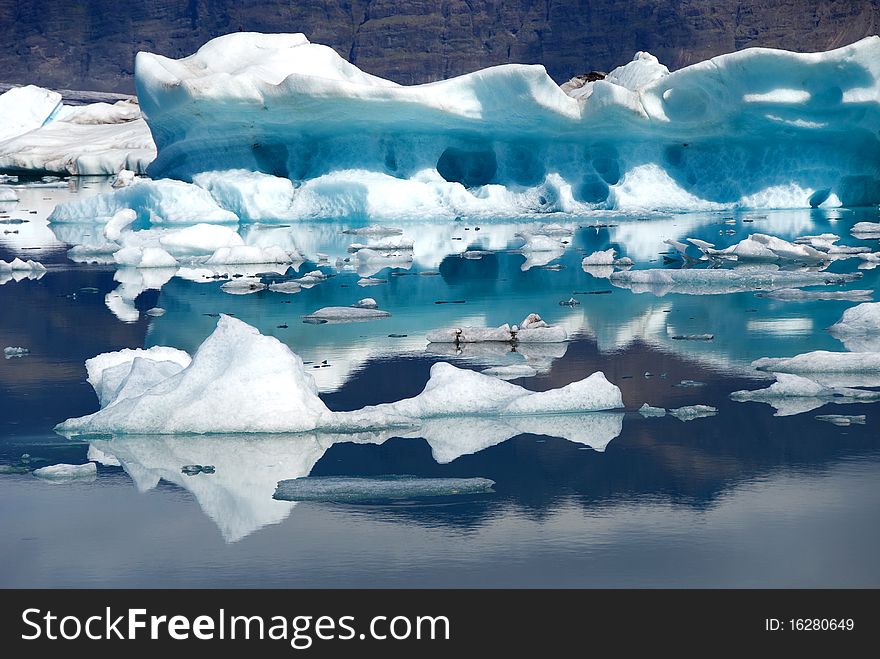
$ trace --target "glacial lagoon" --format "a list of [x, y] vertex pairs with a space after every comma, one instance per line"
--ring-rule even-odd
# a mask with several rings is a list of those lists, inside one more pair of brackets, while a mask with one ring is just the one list
[[[48, 223], [57, 203], [87, 198], [110, 189], [106, 178], [79, 177], [48, 183], [22, 180], [14, 187], [19, 199], [0, 208], [0, 260], [33, 259], [47, 268], [41, 276], [8, 276], [0, 287], [0, 344], [28, 351], [0, 360], [0, 496], [3, 500], [0, 585], [13, 586], [334, 586], [762, 586], [878, 586], [876, 558], [880, 463], [876, 404], [819, 397], [790, 406], [730, 399], [731, 392], [768, 388], [775, 377], [750, 365], [761, 357], [789, 357], [813, 351], [877, 351], [877, 346], [848, 343], [828, 331], [857, 300], [788, 298], [764, 290], [629, 288], [582, 264], [583, 257], [611, 248], [635, 262], [633, 269], [707, 269], [706, 262], [681, 262], [665, 240], [703, 239], [722, 250], [756, 232], [785, 239], [834, 233], [840, 244], [878, 249], [877, 239], [850, 235], [856, 222], [880, 222], [877, 207], [666, 213], [601, 212], [578, 215], [388, 222], [414, 244], [405, 262], [361, 264], [349, 246], [371, 240], [348, 232], [374, 223], [368, 217], [242, 225], [248, 244], [295, 244], [305, 258], [295, 269], [260, 267], [219, 278], [184, 268], [139, 268], [70, 261], [66, 250], [101, 235], [101, 225]], [[424, 388], [432, 365], [442, 361], [470, 370], [498, 369], [510, 382], [534, 391], [555, 390], [600, 370], [622, 392], [623, 408], [573, 415], [442, 417], [397, 432], [61, 436], [55, 425], [100, 409], [83, 363], [96, 355], [126, 348], [173, 347], [193, 354], [217, 326], [220, 313], [241, 320], [299, 354], [329, 410], [347, 411], [415, 396]], [[393, 476], [420, 479], [490, 479], [491, 491], [338, 501], [288, 501], [272, 498], [280, 481], [309, 477], [385, 479]], [[428, 343], [426, 335], [439, 328], [517, 324], [534, 312], [569, 337], [559, 344]], [[846, 283], [794, 288], [827, 292], [878, 289], [878, 271], [859, 258], [846, 258], [811, 271], [861, 276]], [[349, 306], [366, 297], [391, 315], [362, 322], [302, 322], [319, 308]], [[235, 295], [222, 287], [237, 278], [269, 283], [297, 279], [319, 270], [325, 276], [291, 294], [268, 289]], [[522, 235], [551, 223], [559, 233], [557, 252], [524, 252]], [[95, 463], [97, 472], [59, 481], [34, 476], [40, 466]], [[706, 404], [718, 412], [688, 420], [641, 415], [644, 404], [667, 410]], [[877, 391], [876, 372], [840, 376], [828, 386]], [[864, 422], [839, 425], [815, 418], [824, 415], [865, 416]], [[804, 267], [774, 264], [784, 273]]]

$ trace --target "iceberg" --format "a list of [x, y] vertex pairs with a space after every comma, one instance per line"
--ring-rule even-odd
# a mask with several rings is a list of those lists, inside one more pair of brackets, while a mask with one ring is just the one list
[[369, 478], [363, 477], [303, 477], [279, 482], [272, 498], [285, 501], [346, 502], [373, 501], [382, 500], [482, 494], [493, 492], [494, 481], [484, 478], [420, 478], [412, 476], [390, 476]]
[[[230, 316], [221, 315], [216, 328], [192, 356], [172, 348], [158, 347], [140, 351], [128, 349], [87, 360], [88, 380], [98, 394], [102, 409], [92, 414], [60, 423], [55, 429], [64, 434], [116, 433], [123, 434], [327, 432], [356, 432], [388, 428], [418, 428], [420, 420], [437, 417], [476, 415], [499, 417], [572, 414], [623, 408], [621, 391], [600, 372], [557, 389], [537, 393], [484, 374], [440, 362], [433, 365], [424, 391], [412, 398], [347, 412], [331, 412], [317, 395], [317, 387], [299, 356], [275, 338], [261, 335], [256, 329]], [[176, 365], [143, 363], [139, 356]], [[157, 377], [165, 370], [176, 371], [164, 379]]]
[[648, 418], [657, 417], [665, 417], [667, 412], [665, 408], [660, 408], [651, 406], [647, 403], [644, 403], [638, 410], [640, 414], [644, 417]]
[[854, 335], [875, 335], [880, 334], [880, 302], [866, 302], [846, 310], [839, 321], [830, 327], [830, 331], [837, 336]]
[[788, 358], [775, 358], [763, 357], [752, 362], [752, 366], [760, 370], [782, 373], [792, 373], [796, 374], [811, 373], [845, 374], [850, 373], [875, 373], [880, 372], [880, 352], [833, 352], [820, 350], [801, 354]]
[[873, 237], [880, 236], [880, 222], [858, 222], [852, 227], [851, 232], [855, 237]]
[[776, 416], [788, 416], [805, 412], [818, 408], [828, 403], [845, 404], [873, 402], [880, 401], [880, 392], [861, 389], [840, 387], [830, 387], [805, 377], [784, 373], [775, 373], [776, 382], [765, 389], [735, 391], [729, 395], [732, 400], [740, 402], [754, 401], [768, 403], [776, 409]]
[[[301, 34], [239, 33], [213, 38], [194, 54], [177, 60], [141, 51], [135, 59], [135, 81], [141, 108], [158, 149], [147, 170], [154, 178], [173, 178], [208, 186], [223, 207], [235, 213], [290, 219], [317, 215], [382, 217], [494, 215], [558, 212], [578, 213], [596, 209], [716, 209], [743, 206], [780, 208], [871, 204], [880, 201], [878, 164], [880, 109], [880, 38], [871, 37], [829, 52], [803, 54], [757, 47], [732, 53], [671, 72], [645, 52], [604, 79], [558, 86], [540, 65], [504, 65], [429, 84], [405, 86], [364, 73], [326, 46], [311, 43]], [[229, 188], [218, 172], [245, 170], [280, 179], [261, 188], [262, 177]]]
[[88, 463], [78, 465], [66, 464], [58, 464], [40, 468], [33, 471], [33, 475], [38, 478], [49, 481], [59, 483], [81, 481], [91, 481], [95, 480], [97, 472], [96, 466], [94, 462], [86, 462]]
[[669, 414], [677, 418], [682, 421], [687, 421], [716, 415], [718, 411], [715, 407], [704, 405], [691, 405], [669, 410]]

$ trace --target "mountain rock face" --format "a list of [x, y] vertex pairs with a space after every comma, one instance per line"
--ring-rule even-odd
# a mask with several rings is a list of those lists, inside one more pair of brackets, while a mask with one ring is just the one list
[[631, 59], [636, 50], [649, 50], [672, 70], [726, 52], [759, 45], [803, 51], [828, 50], [880, 31], [880, 0], [597, 0], [263, 0], [256, 2], [241, 0], [140, 0], [134, 3], [105, 0], [60, 3], [55, 0], [0, 0], [0, 81], [10, 83], [30, 83], [53, 87], [132, 92], [134, 53], [145, 50], [177, 58], [190, 54], [212, 37], [235, 31], [302, 32], [313, 42], [328, 44], [362, 70], [406, 84], [434, 81], [486, 67], [510, 62], [543, 64], [558, 83], [589, 70], [608, 70]]

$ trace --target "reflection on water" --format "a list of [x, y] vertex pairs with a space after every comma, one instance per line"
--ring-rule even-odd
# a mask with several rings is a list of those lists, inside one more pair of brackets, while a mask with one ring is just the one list
[[[239, 230], [248, 244], [294, 248], [307, 259], [285, 275], [285, 267], [135, 269], [70, 263], [66, 247], [101, 240], [101, 228], [86, 224], [47, 226], [44, 218], [58, 200], [99, 191], [106, 182], [84, 179], [69, 187], [20, 188], [18, 204], [0, 209], [0, 215], [29, 221], [0, 225], [0, 259], [33, 258], [47, 265], [46, 276], [0, 284], [0, 346], [25, 346], [28, 356], [0, 361], [0, 465], [99, 462], [95, 482], [50, 486], [27, 474], [0, 473], [0, 497], [15, 504], [4, 508], [0, 585], [71, 585], [334, 585], [548, 585], [877, 586], [880, 580], [874, 555], [880, 457], [875, 406], [869, 401], [806, 396], [763, 403], [730, 401], [730, 392], [768, 387], [773, 376], [750, 367], [758, 357], [871, 348], [871, 337], [838, 339], [826, 330], [856, 301], [763, 295], [751, 290], [710, 295], [636, 293], [581, 268], [583, 256], [611, 247], [636, 261], [635, 269], [683, 267], [664, 261], [665, 241], [695, 237], [725, 247], [756, 231], [786, 238], [834, 232], [842, 244], [878, 248], [878, 240], [853, 238], [848, 229], [857, 221], [878, 221], [877, 209], [747, 212], [652, 217], [552, 218], [558, 248], [535, 250], [535, 221], [402, 224], [403, 238], [414, 240], [412, 254], [357, 259], [348, 247], [367, 238], [341, 232], [358, 223], [314, 222], [292, 226], [248, 225]], [[56, 423], [99, 408], [82, 366], [87, 357], [125, 347], [173, 346], [191, 352], [215, 329], [218, 313], [232, 314], [285, 343], [303, 357], [330, 409], [349, 410], [417, 395], [438, 360], [470, 368], [529, 366], [514, 382], [532, 390], [556, 389], [599, 369], [622, 390], [626, 411], [577, 415], [427, 420], [417, 429], [351, 435], [195, 436], [131, 436], [68, 441], [51, 432]], [[382, 476], [395, 474], [429, 478], [490, 478], [495, 493], [440, 502], [411, 500], [350, 506], [273, 500], [278, 481], [305, 476]], [[424, 335], [439, 327], [512, 325], [533, 311], [567, 331], [572, 340], [559, 344], [428, 344]], [[320, 307], [349, 305], [371, 296], [391, 317], [354, 324], [307, 324], [301, 319]], [[856, 258], [831, 262], [827, 274], [860, 273], [858, 281], [808, 290], [875, 291], [879, 274]], [[300, 280], [299, 292], [229, 295], [217, 276], [258, 281]], [[684, 422], [672, 417], [644, 418], [636, 412], [643, 403], [668, 409], [701, 403], [719, 408], [717, 416]], [[830, 387], [879, 387], [880, 373], [819, 379]], [[866, 416], [866, 425], [839, 427], [814, 419], [828, 413]], [[711, 340], [681, 340], [692, 335], [713, 335]], [[302, 279], [317, 269], [325, 276]]]

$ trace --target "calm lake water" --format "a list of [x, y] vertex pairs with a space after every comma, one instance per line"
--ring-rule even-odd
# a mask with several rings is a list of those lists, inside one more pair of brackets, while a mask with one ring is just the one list
[[[698, 237], [725, 246], [758, 231], [791, 240], [805, 234], [836, 233], [844, 244], [879, 246], [848, 234], [855, 221], [879, 221], [877, 208], [627, 217], [611, 214], [583, 217], [395, 224], [416, 242], [410, 267], [354, 272], [330, 266], [361, 238], [341, 232], [366, 223], [353, 220], [244, 227], [245, 240], [263, 245], [290, 241], [311, 258], [298, 272], [319, 269], [333, 277], [291, 296], [268, 291], [230, 296], [217, 281], [182, 272], [150, 272], [74, 263], [66, 258], [67, 247], [100, 234], [100, 226], [49, 226], [44, 220], [57, 202], [106, 189], [107, 181], [86, 179], [55, 187], [40, 185], [19, 188], [20, 202], [2, 207], [0, 225], [0, 259], [33, 258], [49, 267], [41, 279], [0, 284], [0, 347], [23, 346], [30, 354], [0, 361], [0, 464], [39, 466], [103, 458], [94, 481], [55, 485], [25, 473], [0, 473], [0, 586], [212, 587], [687, 586], [758, 587], [879, 586], [880, 430], [876, 405], [829, 405], [780, 417], [768, 403], [730, 401], [733, 390], [765, 388], [773, 379], [750, 368], [752, 359], [846, 348], [826, 330], [854, 301], [782, 301], [746, 292], [705, 295], [634, 293], [581, 269], [583, 255], [613, 246], [642, 268], [679, 267], [663, 261], [664, 238]], [[377, 444], [328, 435], [116, 437], [73, 441], [53, 433], [55, 423], [99, 409], [82, 363], [96, 354], [128, 347], [173, 346], [191, 352], [213, 331], [219, 313], [232, 314], [291, 346], [310, 366], [326, 404], [337, 411], [413, 396], [423, 389], [431, 364], [444, 360], [469, 368], [529, 363], [538, 375], [513, 381], [535, 391], [559, 387], [601, 369], [622, 391], [626, 410], [565, 420], [545, 416], [510, 425], [490, 419], [453, 419], [426, 424], [424, 438], [391, 438]], [[277, 501], [271, 497], [279, 480], [304, 476], [486, 477], [495, 481], [494, 493], [352, 504]], [[531, 311], [568, 330], [570, 342], [511, 352], [507, 348], [470, 346], [461, 353], [426, 342], [426, 332], [443, 326], [516, 324]], [[518, 253], [515, 233], [541, 222], [559, 222], [575, 230], [564, 252], [548, 261]], [[304, 324], [301, 317], [323, 306], [350, 304], [370, 296], [392, 317], [360, 324]], [[684, 422], [672, 417], [644, 418], [636, 411], [644, 402], [667, 409], [699, 403], [718, 407], [718, 415]], [[851, 259], [833, 263], [829, 270], [864, 274], [844, 289], [877, 289], [879, 273]], [[867, 415], [866, 425], [839, 427], [814, 418], [821, 414]], [[215, 473], [182, 474], [189, 464], [212, 465]], [[672, 335], [714, 334], [712, 341], [675, 340]], [[367, 288], [356, 284], [362, 274], [387, 281]], [[143, 313], [155, 306], [166, 310], [159, 318]], [[880, 386], [879, 373], [860, 384]], [[574, 296], [579, 306], [559, 305]]]

